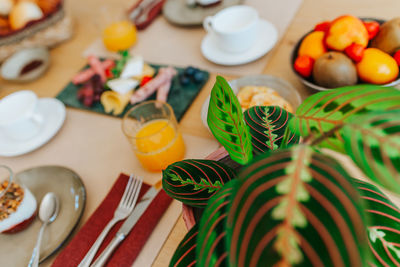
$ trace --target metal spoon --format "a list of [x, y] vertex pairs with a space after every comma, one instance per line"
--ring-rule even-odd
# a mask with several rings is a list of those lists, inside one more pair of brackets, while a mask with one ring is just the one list
[[39, 232], [35, 248], [34, 249], [28, 267], [36, 267], [39, 265], [40, 249], [42, 238], [43, 233], [46, 226], [55, 220], [58, 214], [59, 210], [59, 200], [57, 196], [53, 193], [49, 191], [42, 199], [39, 209], [39, 219], [43, 222]]

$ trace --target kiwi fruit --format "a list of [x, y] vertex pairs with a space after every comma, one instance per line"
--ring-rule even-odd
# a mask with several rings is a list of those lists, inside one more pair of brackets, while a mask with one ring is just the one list
[[351, 59], [344, 54], [343, 53], [331, 51], [320, 56], [316, 61], [313, 68], [313, 76], [314, 80], [318, 85], [329, 88], [333, 88], [345, 86], [352, 85], [356, 84], [358, 80], [356, 68]]
[[400, 50], [400, 17], [399, 17], [388, 21], [383, 24], [382, 25], [376, 37], [371, 40], [371, 47], [377, 48], [391, 55], [395, 53], [399, 48]]

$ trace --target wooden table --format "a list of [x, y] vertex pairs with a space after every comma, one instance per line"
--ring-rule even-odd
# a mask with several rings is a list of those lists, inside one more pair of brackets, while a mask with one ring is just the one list
[[[60, 164], [73, 167], [83, 178], [88, 191], [88, 199], [86, 209], [80, 226], [84, 223], [100, 202], [110, 187], [113, 181], [121, 171], [128, 173], [135, 170], [137, 165], [131, 166], [135, 159], [130, 149], [126, 144], [120, 128], [120, 120], [87, 112], [79, 111], [68, 108], [66, 122], [59, 134], [49, 143], [36, 151], [19, 157], [11, 158], [0, 158], [0, 162], [7, 164], [17, 171], [33, 166], [52, 164]], [[72, 40], [52, 50], [51, 54], [52, 66], [48, 72], [38, 80], [28, 84], [18, 84], [1, 81], [0, 88], [0, 98], [16, 90], [27, 89], [35, 91], [39, 97], [54, 97], [86, 61], [81, 56], [82, 51], [100, 35], [100, 24], [110, 22], [122, 16], [122, 12], [135, 1], [117, 0], [87, 0], [83, 1], [75, 0], [67, 0], [66, 5], [67, 10], [72, 16], [75, 23], [75, 33]], [[300, 37], [317, 23], [326, 20], [330, 20], [342, 14], [351, 14], [364, 17], [374, 17], [387, 19], [397, 16], [400, 9], [400, 2], [396, 0], [386, 0], [382, 1], [370, 0], [339, 0], [335, 1], [327, 0], [305, 0], [286, 33], [281, 41], [271, 53], [271, 58], [262, 72], [278, 76], [290, 82], [301, 94], [304, 98], [312, 92], [304, 87], [292, 72], [289, 63], [290, 53], [294, 44]], [[180, 128], [183, 133], [194, 137], [189, 140], [188, 147], [200, 146], [204, 143], [208, 144], [209, 150], [190, 152], [194, 157], [203, 157], [212, 149], [217, 146], [207, 129], [203, 127], [199, 116], [202, 104], [208, 95], [216, 78], [213, 74], [210, 80], [191, 106], [180, 124]], [[167, 266], [170, 259], [176, 247], [186, 232], [182, 219], [179, 219], [173, 229], [152, 266]], [[392, 197], [394, 201], [400, 204], [400, 198]], [[42, 265], [48, 266], [52, 260]]]

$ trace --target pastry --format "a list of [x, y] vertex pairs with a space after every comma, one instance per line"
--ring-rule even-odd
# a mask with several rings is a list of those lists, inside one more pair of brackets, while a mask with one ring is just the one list
[[12, 9], [14, 5], [14, 1], [12, 0], [0, 0], [0, 16], [8, 16]]
[[39, 6], [35, 3], [31, 2], [19, 1], [11, 11], [9, 17], [10, 25], [13, 30], [17, 30], [22, 28], [26, 26], [26, 24], [32, 21], [38, 20], [42, 18], [44, 14], [43, 13]]
[[256, 106], [278, 106], [290, 112], [293, 112], [293, 108], [290, 103], [280, 96], [274, 89], [264, 86], [243, 86], [239, 91], [237, 95], [240, 105], [241, 103], [242, 110], [245, 110], [251, 107]]

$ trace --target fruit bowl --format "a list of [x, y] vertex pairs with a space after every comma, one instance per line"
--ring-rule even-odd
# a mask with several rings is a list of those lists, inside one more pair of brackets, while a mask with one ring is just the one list
[[[298, 56], [300, 46], [302, 42], [308, 35], [314, 31], [313, 29], [302, 36], [300, 40], [296, 43], [293, 50], [292, 51], [290, 59], [291, 68], [295, 74], [305, 86], [315, 90], [322, 91], [330, 90], [334, 88], [330, 88], [326, 87], [317, 84], [312, 75], [309, 77], [304, 77], [297, 72], [294, 67], [295, 61]], [[399, 74], [396, 79], [388, 83], [382, 84], [380, 85], [387, 86], [394, 86], [400, 83], [400, 74]], [[385, 21], [385, 20], [373, 18], [359, 18], [363, 21], [375, 21], [379, 23], [381, 26]], [[359, 77], [356, 84], [365, 84], [366, 82], [361, 81]], [[371, 44], [371, 41], [369, 41], [367, 48], [369, 48]]]

